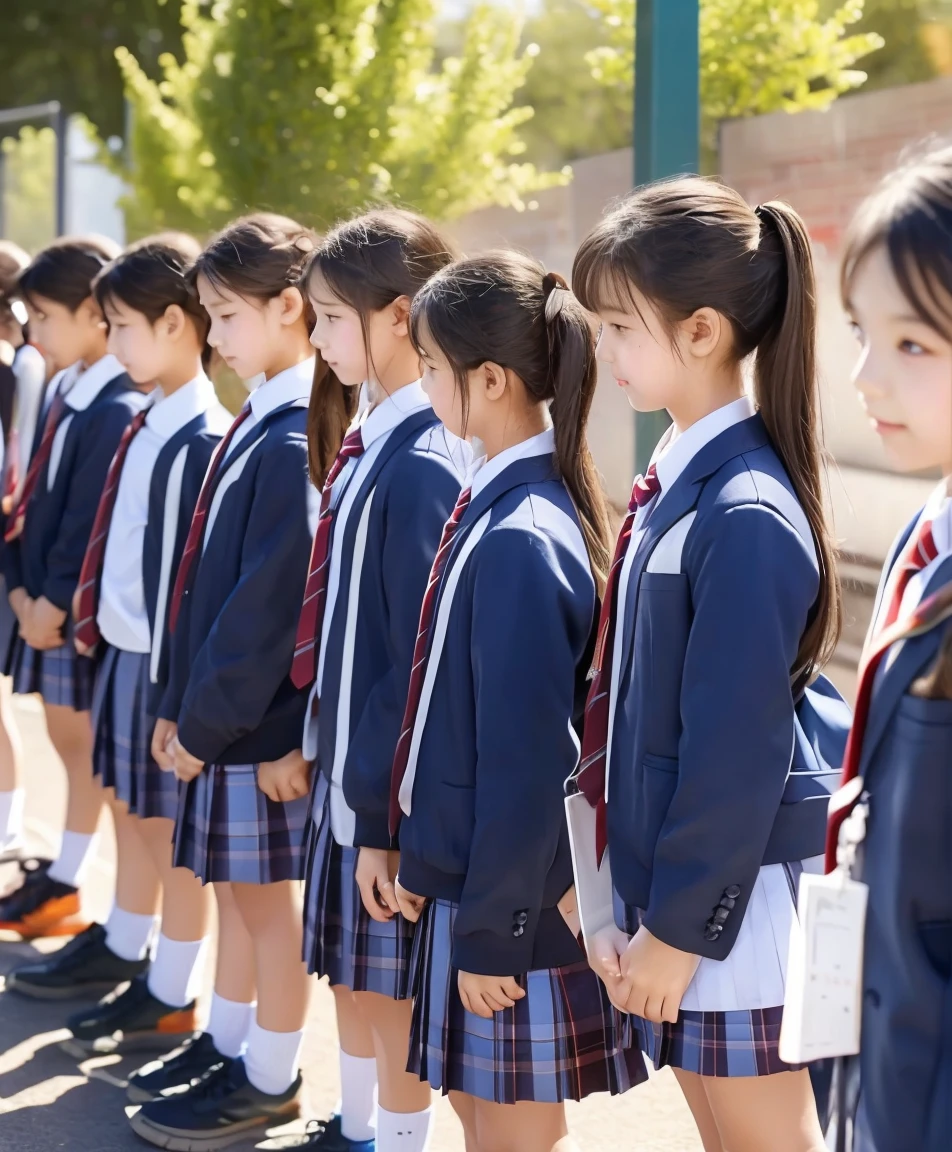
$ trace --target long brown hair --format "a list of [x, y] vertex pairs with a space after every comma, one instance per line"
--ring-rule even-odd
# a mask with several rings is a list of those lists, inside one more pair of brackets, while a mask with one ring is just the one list
[[[306, 292], [308, 279], [314, 270], [318, 271], [335, 297], [359, 313], [368, 359], [370, 363], [369, 314], [382, 310], [404, 295], [412, 299], [430, 276], [453, 260], [455, 252], [449, 240], [427, 219], [405, 209], [386, 208], [364, 213], [335, 227], [314, 250], [303, 269], [302, 286]], [[320, 488], [334, 461], [358, 403], [358, 390], [346, 387], [325, 364], [312, 393], [309, 420], [309, 459], [312, 482]]]
[[687, 176], [638, 189], [604, 219], [584, 241], [576, 257], [572, 283], [581, 301], [591, 310], [636, 308], [634, 290], [642, 294], [669, 327], [710, 306], [730, 321], [734, 339], [732, 357], [739, 362], [754, 353], [754, 397], [771, 440], [782, 461], [811, 527], [820, 571], [819, 593], [799, 650], [795, 673], [808, 679], [830, 659], [839, 639], [841, 606], [833, 543], [824, 512], [822, 455], [816, 358], [816, 288], [811, 248], [804, 223], [790, 205], [774, 201], [752, 210], [737, 191], [713, 181]]
[[411, 334], [419, 349], [422, 329], [452, 365], [462, 402], [464, 423], [468, 412], [468, 374], [486, 362], [494, 362], [518, 375], [532, 401], [550, 403], [556, 443], [556, 459], [560, 473], [578, 511], [592, 569], [600, 591], [604, 587], [609, 561], [609, 528], [604, 496], [586, 438], [586, 427], [595, 389], [597, 371], [593, 333], [587, 315], [561, 278], [526, 256], [512, 252], [499, 252], [456, 262], [432, 278], [415, 298], [411, 316]]

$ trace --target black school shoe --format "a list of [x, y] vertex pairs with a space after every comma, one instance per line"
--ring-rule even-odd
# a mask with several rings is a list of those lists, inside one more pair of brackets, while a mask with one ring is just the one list
[[64, 1042], [66, 1049], [78, 1047], [89, 1053], [106, 1054], [139, 1050], [171, 1051], [194, 1036], [197, 1030], [195, 1001], [181, 1009], [170, 1006], [153, 996], [149, 990], [145, 972], [134, 979], [122, 993], [113, 992], [96, 1005], [73, 1015], [66, 1022], [73, 1035], [72, 1040]]
[[204, 1033], [189, 1041], [179, 1050], [146, 1065], [130, 1075], [127, 1090], [127, 1099], [137, 1104], [182, 1092], [222, 1065], [230, 1065], [233, 1059], [218, 1052], [211, 1034]]
[[42, 959], [19, 967], [7, 976], [6, 988], [27, 997], [42, 999], [64, 999], [76, 997], [98, 997], [145, 972], [149, 966], [149, 960], [127, 961], [117, 956], [107, 947], [105, 927], [93, 924], [58, 951]]
[[55, 880], [49, 876], [50, 861], [37, 858], [17, 860], [23, 881], [19, 886], [5, 892], [0, 897], [0, 930], [14, 932], [26, 940], [47, 936], [75, 936], [89, 926], [89, 921], [82, 917], [79, 891], [77, 887]]
[[177, 1152], [203, 1152], [227, 1147], [272, 1126], [282, 1125], [300, 1117], [301, 1072], [286, 1093], [276, 1096], [259, 1092], [248, 1080], [243, 1059], [239, 1058], [213, 1071], [186, 1092], [146, 1103], [129, 1119], [134, 1132], [148, 1143]]

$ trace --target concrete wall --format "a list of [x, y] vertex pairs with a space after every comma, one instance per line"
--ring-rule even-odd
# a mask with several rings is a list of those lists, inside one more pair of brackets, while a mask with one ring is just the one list
[[[787, 199], [803, 214], [814, 240], [821, 308], [820, 345], [826, 441], [832, 457], [830, 495], [837, 533], [844, 550], [880, 563], [896, 528], [922, 501], [932, 482], [893, 475], [888, 471], [877, 439], [866, 422], [849, 380], [856, 349], [839, 304], [838, 265], [842, 234], [857, 204], [909, 146], [929, 135], [952, 134], [952, 78], [841, 99], [826, 113], [777, 114], [723, 124], [720, 167], [724, 179], [736, 187], [753, 203], [775, 198]], [[506, 244], [530, 251], [551, 269], [568, 272], [576, 247], [606, 207], [631, 188], [632, 154], [627, 149], [578, 162], [572, 185], [540, 194], [536, 210], [520, 213], [502, 208], [476, 212], [457, 223], [456, 233], [464, 249], [472, 252]], [[612, 501], [620, 505], [627, 502], [634, 457], [634, 418], [623, 397], [612, 387], [610, 377], [598, 391], [590, 437]]]

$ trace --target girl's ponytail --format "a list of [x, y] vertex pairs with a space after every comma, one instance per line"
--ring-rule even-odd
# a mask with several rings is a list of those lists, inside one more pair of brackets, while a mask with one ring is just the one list
[[322, 489], [326, 478], [334, 462], [349, 427], [356, 413], [359, 396], [358, 389], [345, 387], [318, 352], [316, 356], [315, 372], [308, 409], [307, 430], [309, 471], [311, 481], [318, 490]]
[[551, 272], [544, 275], [545, 322], [548, 336], [549, 364], [553, 397], [550, 409], [556, 440], [556, 456], [562, 477], [577, 509], [599, 594], [603, 591], [610, 563], [608, 518], [602, 489], [585, 433], [597, 381], [597, 369], [592, 332], [586, 315], [569, 290], [563, 277]]
[[775, 447], [782, 460], [809, 523], [814, 540], [820, 574], [820, 587], [811, 620], [799, 646], [797, 676], [808, 681], [833, 655], [840, 628], [840, 594], [833, 544], [825, 521], [821, 451], [820, 407], [816, 361], [817, 309], [812, 251], [805, 225], [797, 213], [786, 203], [770, 202], [755, 209], [761, 226], [761, 240], [755, 258], [778, 262], [783, 272], [773, 320], [757, 345], [754, 366], [754, 398]]

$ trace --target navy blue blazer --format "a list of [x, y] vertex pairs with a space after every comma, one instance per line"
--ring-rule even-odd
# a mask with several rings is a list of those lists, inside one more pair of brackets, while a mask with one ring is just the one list
[[[947, 1152], [952, 1145], [952, 698], [928, 699], [910, 693], [913, 683], [932, 669], [943, 645], [952, 641], [952, 620], [894, 646], [873, 691], [860, 767], [868, 803], [867, 833], [860, 863], [854, 874], [869, 886], [864, 968], [864, 990], [860, 1065], [862, 1116], [854, 1149], [859, 1152]], [[924, 591], [924, 599], [952, 581], [951, 557], [939, 565]], [[886, 566], [887, 573], [908, 539], [918, 517], [901, 534]]]
[[[460, 556], [464, 555], [419, 747], [411, 811], [400, 827], [400, 879], [414, 893], [459, 903], [453, 942], [453, 966], [476, 974], [513, 975], [579, 961], [579, 948], [556, 906], [573, 881], [563, 798], [564, 781], [578, 765], [579, 741], [575, 728], [583, 713], [596, 599], [595, 587], [575, 508], [549, 455], [514, 461], [479, 492], [463, 516], [439, 589], [441, 599]], [[485, 516], [484, 532], [466, 556], [470, 536], [478, 532]]]
[[[430, 409], [407, 417], [392, 431], [361, 482], [341, 537], [333, 536], [332, 548], [340, 558], [340, 586], [325, 644], [318, 738], [317, 769], [330, 779], [335, 761], [342, 669], [348, 663], [349, 704], [347, 743], [341, 780], [345, 802], [354, 814], [354, 845], [391, 848], [388, 811], [393, 758], [402, 723], [422, 601], [445, 522], [451, 514], [461, 487], [443, 427]], [[348, 596], [362, 518], [369, 502], [359, 577], [358, 611], [348, 613]]]
[[124, 373], [107, 382], [87, 407], [77, 411], [68, 409], [60, 426], [62, 448], [51, 489], [46, 483], [52, 458], [41, 471], [27, 511], [24, 533], [4, 550], [4, 569], [9, 590], [23, 586], [31, 598], [45, 597], [58, 608], [69, 612], [105, 479], [122, 434], [137, 411], [144, 405], [145, 396]]
[[161, 703], [169, 679], [169, 646], [168, 623], [172, 590], [195, 507], [213, 452], [227, 428], [221, 427], [216, 411], [202, 413], [183, 425], [162, 447], [156, 460], [150, 481], [147, 524], [144, 537], [142, 570], [145, 602], [152, 641], [150, 668], [150, 712], [154, 715]]
[[[733, 946], [760, 867], [808, 858], [823, 852], [829, 795], [837, 784], [849, 721], [849, 710], [829, 683], [818, 679], [797, 704], [791, 684], [797, 654], [820, 584], [809, 526], [760, 416], [754, 416], [724, 431], [697, 453], [660, 501], [650, 506], [631, 569], [625, 612], [621, 674], [609, 757], [608, 828], [612, 881], [626, 908], [618, 926], [632, 933], [640, 908], [649, 931], [675, 948], [714, 959], [725, 959]], [[721, 929], [716, 929], [712, 913], [724, 896], [735, 903]], [[659, 548], [669, 531], [676, 547]]]
[[307, 467], [306, 408], [287, 404], [270, 412], [228, 453], [218, 485], [220, 508], [207, 532], [191, 591], [184, 598], [172, 641], [169, 681], [159, 708], [160, 717], [177, 721], [182, 746], [206, 763], [239, 764], [276, 760], [300, 746], [307, 696], [293, 686], [289, 676], [312, 542], [308, 513], [311, 487]]

